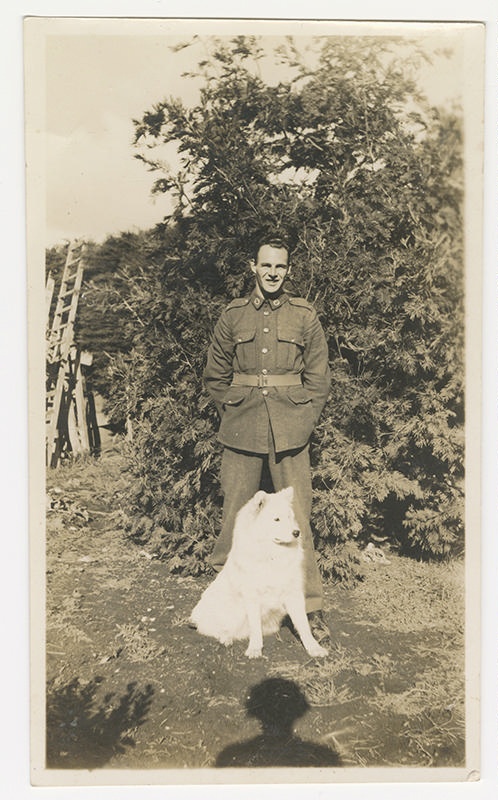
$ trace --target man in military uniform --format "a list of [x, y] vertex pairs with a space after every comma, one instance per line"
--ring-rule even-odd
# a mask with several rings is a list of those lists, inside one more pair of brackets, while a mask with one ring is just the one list
[[269, 470], [275, 491], [291, 485], [294, 489], [294, 509], [302, 534], [304, 552], [306, 609], [313, 634], [322, 645], [330, 644], [328, 628], [323, 617], [323, 595], [321, 577], [317, 566], [309, 521], [312, 497], [309, 451], [309, 439], [325, 404], [330, 386], [327, 343], [315, 310], [306, 299], [290, 296], [282, 288], [289, 271], [289, 250], [285, 240], [275, 237], [267, 237], [259, 241], [250, 267], [255, 276], [255, 288], [250, 296], [233, 300], [223, 312], [215, 328], [204, 373], [205, 384], [221, 416], [218, 438], [224, 446], [221, 470], [221, 487], [224, 498], [222, 529], [210, 560], [214, 568], [220, 571], [230, 550], [235, 517], [239, 510], [259, 489], [264, 464]]

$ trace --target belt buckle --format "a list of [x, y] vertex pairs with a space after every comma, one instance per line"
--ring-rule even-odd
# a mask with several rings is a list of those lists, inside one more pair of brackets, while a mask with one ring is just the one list
[[266, 375], [259, 374], [258, 377], [258, 388], [260, 388], [268, 386], [268, 376]]

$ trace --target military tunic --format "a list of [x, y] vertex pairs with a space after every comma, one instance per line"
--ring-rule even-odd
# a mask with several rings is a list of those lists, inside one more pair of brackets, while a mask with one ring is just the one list
[[[225, 446], [252, 453], [268, 453], [269, 432], [270, 428], [277, 453], [300, 448], [307, 443], [326, 401], [330, 385], [327, 342], [316, 313], [311, 304], [305, 300], [282, 293], [278, 297], [265, 300], [254, 291], [251, 296], [235, 300], [223, 311], [215, 328], [208, 355], [204, 376], [206, 388], [214, 400], [221, 416], [221, 423], [218, 438]], [[244, 386], [244, 375], [258, 376], [259, 386]], [[273, 376], [280, 376], [281, 385], [272, 385]], [[294, 382], [285, 386], [285, 376]], [[233, 384], [234, 373], [240, 382]]]

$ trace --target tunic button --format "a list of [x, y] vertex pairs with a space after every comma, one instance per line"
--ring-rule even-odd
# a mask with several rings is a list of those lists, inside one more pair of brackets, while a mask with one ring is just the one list
[[262, 374], [266, 375], [268, 372], [269, 371], [265, 368], [262, 369]]
[[264, 327], [263, 330], [263, 332], [267, 333], [267, 331], [268, 333], [270, 329], [268, 327]]
[[267, 310], [264, 310], [263, 314], [266, 316], [267, 316], [271, 313]]
[[264, 347], [261, 352], [264, 354], [266, 354], [268, 352], [268, 348]]
[[267, 391], [269, 390], [265, 389], [261, 391], [263, 396], [267, 396], [269, 392]]

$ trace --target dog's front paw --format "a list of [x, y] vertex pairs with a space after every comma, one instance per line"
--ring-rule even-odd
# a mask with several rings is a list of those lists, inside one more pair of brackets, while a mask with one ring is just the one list
[[251, 659], [260, 658], [262, 655], [262, 648], [249, 645], [246, 650], [245, 653], [246, 656]]
[[311, 657], [324, 657], [328, 654], [328, 650], [320, 645], [318, 642], [316, 642], [305, 649]]

